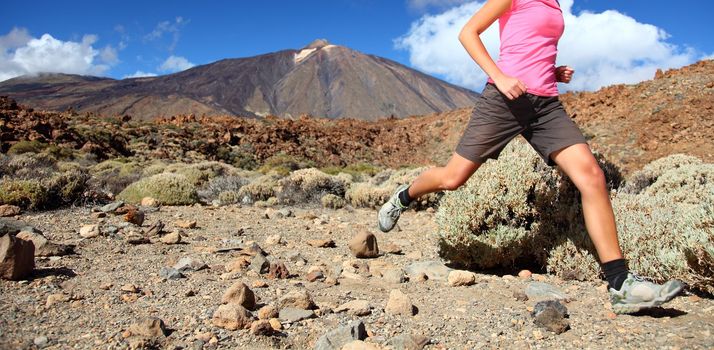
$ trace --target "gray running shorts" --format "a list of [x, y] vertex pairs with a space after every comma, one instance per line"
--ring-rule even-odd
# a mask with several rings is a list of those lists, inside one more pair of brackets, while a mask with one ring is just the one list
[[497, 89], [495, 85], [488, 83], [474, 106], [474, 111], [456, 149], [456, 153], [465, 158], [477, 163], [482, 163], [489, 159], [497, 159], [500, 153], [511, 140], [518, 135], [522, 135], [549, 166], [555, 165], [550, 156], [553, 152], [578, 143], [587, 143], [585, 138], [573, 120], [569, 117], [557, 96], [549, 97], [539, 96], [527, 93], [514, 100], [510, 100]]

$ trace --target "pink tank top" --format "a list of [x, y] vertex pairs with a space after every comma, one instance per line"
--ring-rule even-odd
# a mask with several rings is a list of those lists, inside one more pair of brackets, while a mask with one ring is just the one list
[[[520, 79], [527, 87], [527, 92], [538, 96], [558, 96], [558, 91], [555, 73], [555, 64], [557, 53], [557, 45], [564, 29], [564, 22], [561, 9], [557, 0], [512, 0], [511, 9], [504, 13], [499, 19], [500, 41], [500, 53], [496, 64], [505, 74]], [[489, 78], [489, 82], [493, 83], [493, 80]]]

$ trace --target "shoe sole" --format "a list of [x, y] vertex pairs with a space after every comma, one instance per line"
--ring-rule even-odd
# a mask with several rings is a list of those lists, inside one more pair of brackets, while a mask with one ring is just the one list
[[612, 305], [614, 314], [629, 314], [636, 313], [640, 311], [660, 306], [665, 303], [673, 299], [684, 287], [680, 285], [669, 293], [665, 295], [651, 301], [635, 304], [620, 304]]

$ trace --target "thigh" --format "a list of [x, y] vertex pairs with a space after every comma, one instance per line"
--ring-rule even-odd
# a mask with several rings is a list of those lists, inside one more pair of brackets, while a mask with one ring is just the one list
[[529, 127], [523, 134], [526, 139], [546, 163], [551, 166], [557, 164], [552, 157], [553, 153], [573, 145], [582, 144], [589, 150], [586, 139], [578, 127], [566, 112], [560, 101], [556, 98], [547, 98], [539, 97], [540, 101], [537, 101], [536, 116], [531, 123]]
[[489, 159], [496, 159], [505, 146], [516, 136], [520, 134], [526, 129], [534, 111], [533, 107], [527, 98], [520, 98], [515, 101], [508, 100], [495, 86], [488, 84], [476, 104], [472, 115], [456, 148], [456, 154], [475, 163], [482, 163]]

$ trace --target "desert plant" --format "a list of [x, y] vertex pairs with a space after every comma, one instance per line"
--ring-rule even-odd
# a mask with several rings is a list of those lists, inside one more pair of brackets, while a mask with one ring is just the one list
[[295, 171], [278, 182], [279, 187], [276, 192], [276, 196], [281, 204], [293, 204], [313, 202], [319, 201], [324, 195], [329, 193], [340, 197], [344, 196], [347, 183], [344, 178], [329, 175], [315, 168], [308, 168]]
[[[491, 160], [482, 165], [466, 184], [456, 191], [447, 192], [441, 200], [436, 219], [439, 226], [439, 247], [441, 255], [457, 264], [482, 268], [511, 267], [522, 261], [544, 265], [551, 249], [569, 241], [582, 249], [584, 227], [577, 188], [559, 169], [547, 166], [530, 146], [519, 140], [515, 140], [507, 146], [497, 161]], [[608, 179], [618, 176], [619, 172], [613, 176], [607, 172], [610, 168], [601, 165]], [[610, 180], [610, 185], [619, 182]]]
[[89, 182], [90, 185], [95, 191], [115, 194], [120, 192], [130, 184], [138, 180], [142, 177], [142, 168], [139, 163], [131, 162], [124, 162], [116, 160], [106, 160], [91, 167], [90, 172], [92, 176]]
[[258, 169], [262, 173], [266, 174], [272, 171], [276, 172], [282, 176], [287, 176], [290, 172], [301, 169], [313, 167], [315, 166], [314, 162], [305, 158], [296, 156], [288, 155], [284, 153], [278, 153], [266, 159]]
[[278, 186], [278, 181], [281, 177], [278, 173], [272, 172], [255, 178], [251, 182], [241, 187], [238, 193], [241, 199], [241, 202], [247, 204], [266, 200], [271, 197], [275, 196], [275, 190]]
[[333, 209], [338, 209], [343, 208], [346, 204], [346, 202], [345, 198], [329, 193], [325, 195], [320, 199], [320, 200], [323, 207]]
[[10, 147], [7, 152], [9, 154], [39, 153], [43, 150], [48, 146], [47, 144], [38, 140], [23, 140], [17, 142]]
[[692, 164], [683, 165], [665, 172], [658, 177], [653, 183], [642, 191], [644, 194], [653, 195], [665, 196], [671, 201], [675, 203], [683, 202], [695, 204], [707, 201], [714, 204], [714, 164], [702, 164], [690, 163]]
[[128, 202], [139, 203], [143, 197], [153, 197], [159, 202], [166, 205], [186, 205], [196, 203], [198, 199], [195, 186], [186, 176], [178, 174], [168, 173], [161, 173], [150, 177], [144, 178], [127, 186], [117, 197]]
[[[421, 167], [419, 168], [407, 168], [396, 170], [386, 170], [377, 174], [366, 182], [352, 184], [346, 193], [346, 197], [351, 206], [358, 207], [377, 208], [387, 201], [396, 188], [400, 185], [410, 183], [428, 167]], [[412, 204], [412, 208], [419, 210], [431, 207], [436, 207], [443, 193], [439, 192], [430, 194], [421, 197]]]
[[624, 184], [619, 192], [636, 194], [641, 192], [655, 182], [661, 175], [670, 170], [691, 164], [701, 164], [702, 162], [699, 158], [692, 156], [681, 154], [673, 154], [653, 161], [631, 175]]
[[[219, 199], [222, 203], [236, 203], [240, 201], [238, 198], [240, 188], [247, 184], [248, 180], [240, 176], [219, 176], [209, 180], [207, 184], [197, 192], [199, 197], [202, 201], [209, 203], [215, 199]], [[235, 196], [235, 200], [228, 200], [228, 196]], [[223, 196], [224, 199], [219, 198]]]

